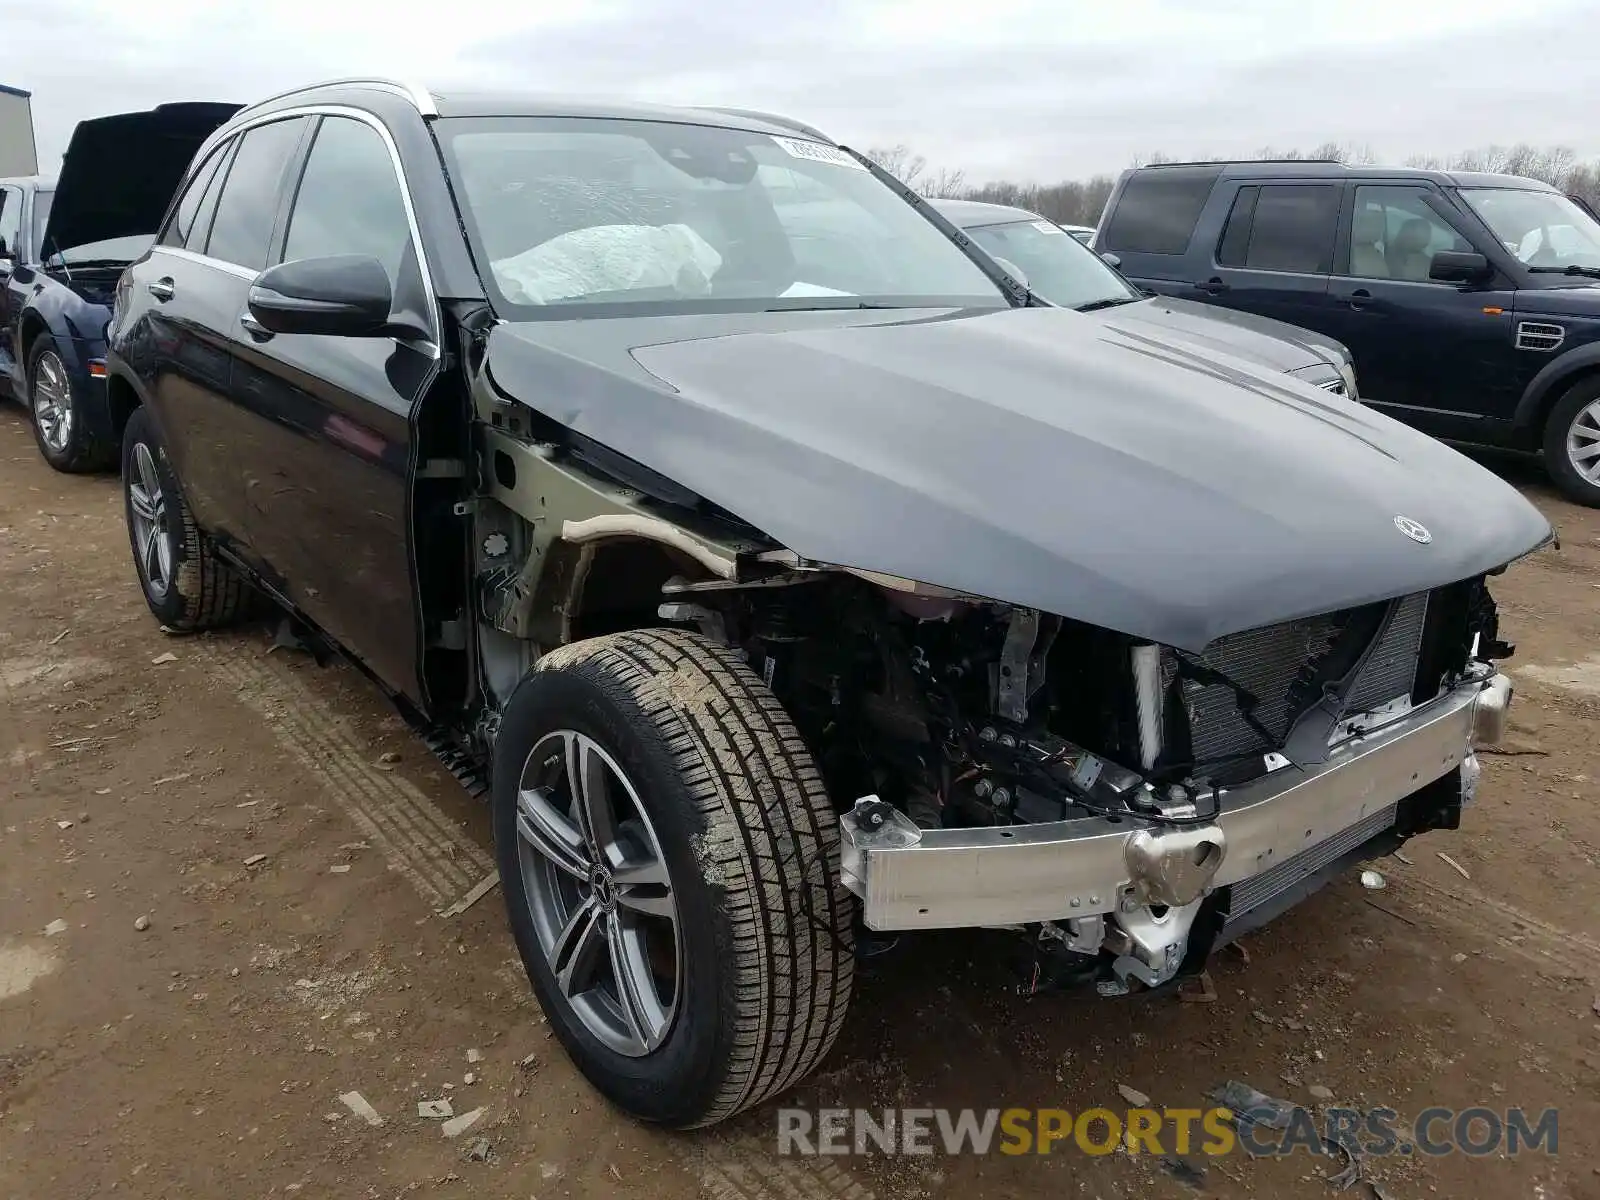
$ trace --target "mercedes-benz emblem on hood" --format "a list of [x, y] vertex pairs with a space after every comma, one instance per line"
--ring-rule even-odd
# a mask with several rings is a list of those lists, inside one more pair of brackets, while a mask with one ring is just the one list
[[1394, 526], [1403, 534], [1414, 541], [1423, 544], [1431, 544], [1432, 536], [1429, 530], [1419, 522], [1403, 515], [1396, 515], [1393, 519]]

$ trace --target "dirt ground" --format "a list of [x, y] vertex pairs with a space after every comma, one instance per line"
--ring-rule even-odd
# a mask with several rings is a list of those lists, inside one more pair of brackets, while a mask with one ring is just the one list
[[[1329, 1159], [1224, 1157], [1185, 1183], [1150, 1155], [778, 1159], [771, 1107], [705, 1134], [669, 1135], [620, 1118], [589, 1090], [548, 1035], [516, 962], [497, 888], [460, 914], [443, 916], [491, 874], [486, 816], [355, 674], [275, 650], [262, 628], [192, 639], [162, 635], [135, 587], [116, 480], [60, 476], [41, 463], [19, 409], [0, 405], [0, 1197], [10, 1200], [94, 1197], [714, 1197], [718, 1200], [941, 1200], [962, 1197], [1316, 1197], [1331, 1194]], [[1559, 1155], [1370, 1159], [1352, 1196], [1600, 1198], [1600, 725], [1600, 515], [1559, 502], [1528, 465], [1496, 463], [1554, 519], [1563, 543], [1512, 569], [1496, 588], [1520, 683], [1509, 752], [1487, 758], [1484, 785], [1462, 831], [1428, 835], [1380, 865], [1390, 885], [1376, 894], [1345, 878], [1216, 963], [1214, 1004], [1020, 995], [992, 937], [926, 936], [861, 979], [846, 1036], [818, 1074], [786, 1102], [798, 1105], [1119, 1108], [1122, 1084], [1162, 1105], [1203, 1107], [1207, 1090], [1230, 1078], [1302, 1104], [1390, 1105], [1408, 1119], [1430, 1105], [1560, 1108]], [[481, 1117], [452, 1140], [416, 1104], [437, 1098]], [[369, 1126], [340, 1099], [358, 1091], [383, 1121]]]

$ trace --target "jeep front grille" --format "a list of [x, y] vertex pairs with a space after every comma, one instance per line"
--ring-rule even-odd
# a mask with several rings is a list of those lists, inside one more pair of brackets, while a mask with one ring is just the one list
[[[1347, 613], [1336, 613], [1247, 631], [1221, 638], [1191, 660], [1200, 668], [1215, 672], [1255, 696], [1254, 722], [1245, 718], [1236, 689], [1225, 683], [1185, 678], [1175, 654], [1165, 662], [1165, 682], [1178, 685], [1188, 717], [1192, 760], [1212, 762], [1278, 750], [1298, 717], [1315, 699], [1313, 678], [1320, 661], [1334, 648]], [[1428, 602], [1427, 592], [1401, 598], [1395, 614], [1361, 670], [1348, 699], [1347, 715], [1370, 711], [1411, 693], [1417, 672]]]

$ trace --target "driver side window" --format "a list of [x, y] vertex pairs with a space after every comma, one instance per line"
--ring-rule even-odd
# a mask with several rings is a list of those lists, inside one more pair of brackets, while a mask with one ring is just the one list
[[1474, 248], [1426, 203], [1424, 191], [1412, 187], [1357, 186], [1350, 230], [1349, 277], [1427, 282], [1434, 256], [1441, 251], [1469, 252]]
[[324, 117], [316, 133], [294, 202], [282, 257], [284, 261], [339, 255], [370, 255], [383, 265], [398, 299], [413, 274], [420, 280], [401, 184], [386, 142], [372, 126], [352, 118]]

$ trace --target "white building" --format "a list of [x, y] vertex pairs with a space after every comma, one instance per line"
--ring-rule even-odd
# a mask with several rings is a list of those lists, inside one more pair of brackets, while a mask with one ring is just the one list
[[38, 173], [37, 155], [31, 106], [31, 92], [0, 84], [0, 177], [28, 176]]

